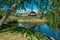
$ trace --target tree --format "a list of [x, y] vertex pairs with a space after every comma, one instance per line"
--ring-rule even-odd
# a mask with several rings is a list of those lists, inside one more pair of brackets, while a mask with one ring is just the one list
[[58, 13], [59, 9], [60, 6], [59, 5], [60, 3], [58, 1], [60, 0], [51, 0], [49, 1], [53, 3], [52, 4], [50, 8], [50, 10], [49, 8], [47, 15], [48, 13], [47, 17], [49, 26], [56, 29], [56, 28], [60, 27], [58, 25], [59, 20], [58, 22], [59, 17], [58, 19], [59, 11]]
[[[9, 6], [10, 6], [9, 10], [6, 11], [6, 15], [2, 17], [0, 24], [1, 27], [4, 22], [9, 16], [11, 12], [17, 9], [19, 9], [20, 6], [21, 9], [25, 9], [26, 10], [24, 6], [24, 4], [25, 2], [29, 4], [33, 3], [30, 1], [32, 0], [2, 0], [0, 1], [2, 6], [2, 4], [5, 4]], [[35, 1], [36, 1], [37, 0], [35, 0]]]
[[[15, 0], [15, 2], [13, 2], [12, 4], [11, 3], [8, 3], [8, 0], [6, 1], [6, 0], [3, 0], [3, 3], [8, 4], [12, 7], [9, 10], [6, 11], [7, 12], [6, 15], [2, 17], [1, 22], [0, 22], [0, 28], [4, 22], [7, 19], [12, 11], [14, 11], [15, 8], [16, 8], [17, 5], [23, 0], [17, 0], [17, 1]], [[11, 5], [12, 5], [12, 6]]]

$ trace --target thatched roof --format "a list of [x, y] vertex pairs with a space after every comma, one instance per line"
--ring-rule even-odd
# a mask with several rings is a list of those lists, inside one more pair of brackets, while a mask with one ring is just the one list
[[31, 11], [28, 16], [36, 16], [37, 14], [33, 11]]
[[24, 11], [26, 12], [21, 15], [23, 16], [36, 16], [37, 14], [33, 11]]

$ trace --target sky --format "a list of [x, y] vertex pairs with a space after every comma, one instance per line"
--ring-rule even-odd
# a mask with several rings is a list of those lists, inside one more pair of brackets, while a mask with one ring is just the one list
[[[24, 5], [26, 9], [26, 10], [30, 11], [32, 7], [30, 6], [33, 5], [33, 12], [34, 10], [37, 14], [38, 10], [38, 7], [34, 4], [30, 4], [28, 8], [25, 4], [27, 3], [24, 4]], [[2, 10], [8, 10], [9, 8], [9, 6], [5, 4], [2, 5]], [[46, 6], [45, 2], [47, 2], [47, 0], [44, 0], [44, 6], [43, 4], [44, 12], [46, 12]], [[16, 12], [19, 13], [23, 13], [25, 11], [21, 9], [19, 11], [17, 8]], [[50, 5], [51, 7], [51, 3], [49, 3], [48, 7], [48, 9]]]
[[2, 6], [2, 10], [8, 10], [9, 8], [10, 7], [4, 4]]

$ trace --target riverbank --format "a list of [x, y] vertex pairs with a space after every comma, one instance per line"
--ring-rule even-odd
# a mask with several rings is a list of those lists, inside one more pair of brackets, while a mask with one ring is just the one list
[[0, 29], [0, 40], [50, 40], [48, 38], [39, 32], [36, 32], [32, 30], [25, 28], [23, 28], [15, 26], [7, 25], [3, 25], [2, 27], [4, 28]]

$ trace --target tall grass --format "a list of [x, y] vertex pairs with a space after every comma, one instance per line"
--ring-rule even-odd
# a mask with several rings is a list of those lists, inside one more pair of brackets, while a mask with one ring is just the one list
[[1, 29], [0, 30], [0, 40], [48, 40], [48, 38], [47, 37], [42, 35], [40, 32], [36, 32], [33, 30], [24, 28], [18, 27], [14, 25], [13, 26], [11, 25], [3, 25]]

